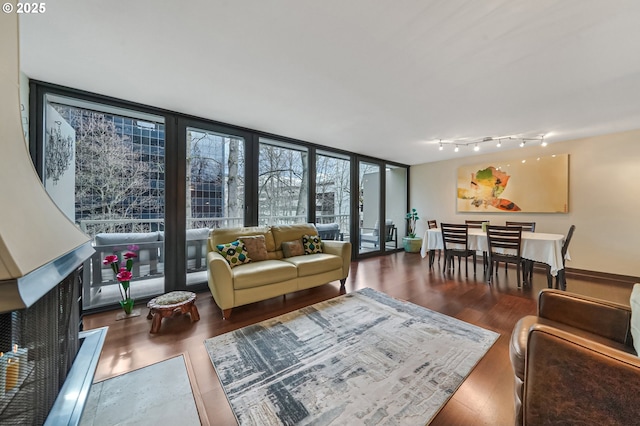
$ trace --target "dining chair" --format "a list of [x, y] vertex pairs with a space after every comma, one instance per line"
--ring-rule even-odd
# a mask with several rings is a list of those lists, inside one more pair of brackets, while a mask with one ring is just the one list
[[[523, 231], [535, 232], [536, 222], [530, 222], [510, 221], [506, 221], [505, 226], [521, 227]], [[532, 279], [533, 269], [533, 261], [528, 260], [524, 259], [523, 262], [523, 267], [528, 277], [529, 283]], [[505, 262], [505, 273], [507, 269], [507, 264]]]
[[517, 226], [522, 227], [523, 231], [535, 232], [535, 230], [536, 222], [526, 222], [510, 221], [506, 221], [505, 226]]
[[[430, 250], [429, 253], [429, 268], [433, 267], [433, 265], [435, 258], [435, 250]], [[438, 228], [436, 220], [429, 220], [427, 221], [428, 229], [436, 229]], [[438, 254], [438, 262], [440, 263], [441, 254], [441, 250], [439, 249], [437, 250]]]
[[[465, 220], [466, 225], [467, 224], [469, 228], [482, 229], [482, 227], [483, 223], [487, 223], [488, 226], [491, 222], [488, 220]], [[482, 254], [483, 258], [483, 269], [486, 273], [486, 271], [488, 264], [487, 252], [483, 250]]]
[[490, 223], [489, 222], [488, 220], [465, 220], [465, 224], [467, 224], [469, 228], [482, 228], [482, 224], [486, 222], [486, 223]]
[[576, 227], [572, 224], [569, 229], [568, 233], [564, 241], [561, 251], [562, 260], [563, 264], [563, 269], [559, 271], [556, 277], [556, 287], [562, 290], [566, 290], [566, 282], [565, 261], [565, 257], [571, 240]]
[[487, 281], [491, 283], [493, 276], [494, 262], [514, 263], [517, 268], [517, 284], [519, 289], [521, 286], [521, 276], [522, 260], [521, 256], [522, 238], [522, 227], [494, 226], [487, 226], [487, 235], [489, 264], [488, 277]]
[[474, 276], [476, 273], [476, 251], [468, 248], [468, 225], [464, 224], [449, 224], [441, 223], [440, 227], [443, 239], [444, 257], [445, 255], [443, 273], [446, 273], [448, 268], [453, 268], [454, 257], [458, 257], [458, 271], [461, 267], [461, 258], [465, 257], [466, 275], [468, 277], [468, 257], [472, 255], [473, 259]]

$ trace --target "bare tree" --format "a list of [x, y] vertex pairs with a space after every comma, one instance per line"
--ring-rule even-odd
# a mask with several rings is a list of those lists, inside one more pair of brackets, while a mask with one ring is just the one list
[[76, 131], [76, 161], [75, 165], [76, 185], [76, 200], [78, 217], [83, 218], [111, 220], [103, 225], [94, 228], [92, 233], [121, 231], [123, 219], [140, 217], [141, 212], [158, 212], [162, 210], [161, 197], [150, 188], [149, 175], [151, 171], [157, 171], [163, 167], [145, 160], [142, 154], [137, 151], [129, 138], [119, 134], [112, 120], [102, 113], [65, 106], [55, 105], [56, 109], [69, 121]]
[[227, 215], [229, 217], [239, 217], [238, 191], [240, 176], [238, 175], [239, 155], [239, 140], [235, 138], [229, 138], [228, 175], [227, 181], [228, 189], [227, 193], [228, 195], [228, 200], [227, 204], [228, 208]]

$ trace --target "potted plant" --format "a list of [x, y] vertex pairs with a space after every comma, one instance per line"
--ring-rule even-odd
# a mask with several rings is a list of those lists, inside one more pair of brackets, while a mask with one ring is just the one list
[[418, 215], [417, 211], [414, 207], [412, 210], [405, 215], [405, 217], [408, 221], [408, 235], [405, 237], [403, 237], [403, 246], [405, 251], [413, 253], [420, 251], [422, 244], [422, 238], [416, 236], [416, 222], [420, 219]]

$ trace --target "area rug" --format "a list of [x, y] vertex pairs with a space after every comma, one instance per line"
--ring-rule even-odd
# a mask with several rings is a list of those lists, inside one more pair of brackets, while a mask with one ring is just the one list
[[201, 425], [190, 383], [184, 357], [181, 355], [92, 385], [80, 422], [80, 426], [147, 425]]
[[395, 299], [369, 288], [326, 301], [253, 325], [206, 340], [205, 345], [239, 425], [387, 425], [424, 425], [431, 420], [497, 339], [498, 334], [413, 304]]

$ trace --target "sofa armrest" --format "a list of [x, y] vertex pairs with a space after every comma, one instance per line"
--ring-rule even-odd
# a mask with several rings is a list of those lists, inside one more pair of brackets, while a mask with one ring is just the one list
[[637, 396], [640, 392], [640, 358], [624, 352], [552, 327], [539, 324], [531, 327], [528, 340], [525, 373], [525, 387], [523, 397], [523, 424], [636, 424], [640, 416], [640, 406], [637, 402]]
[[217, 305], [223, 310], [233, 308], [234, 304], [233, 277], [231, 267], [221, 254], [212, 251], [207, 254], [208, 274], [208, 283], [210, 290]]
[[323, 241], [323, 251], [328, 254], [332, 254], [341, 257], [343, 261], [343, 265], [342, 270], [344, 279], [348, 276], [350, 266], [351, 258], [351, 253], [352, 247], [350, 242], [340, 241]]
[[593, 333], [624, 344], [631, 345], [630, 321], [631, 313], [630, 307], [623, 305], [594, 298], [552, 289], [544, 289], [539, 293], [538, 308], [538, 316]]

